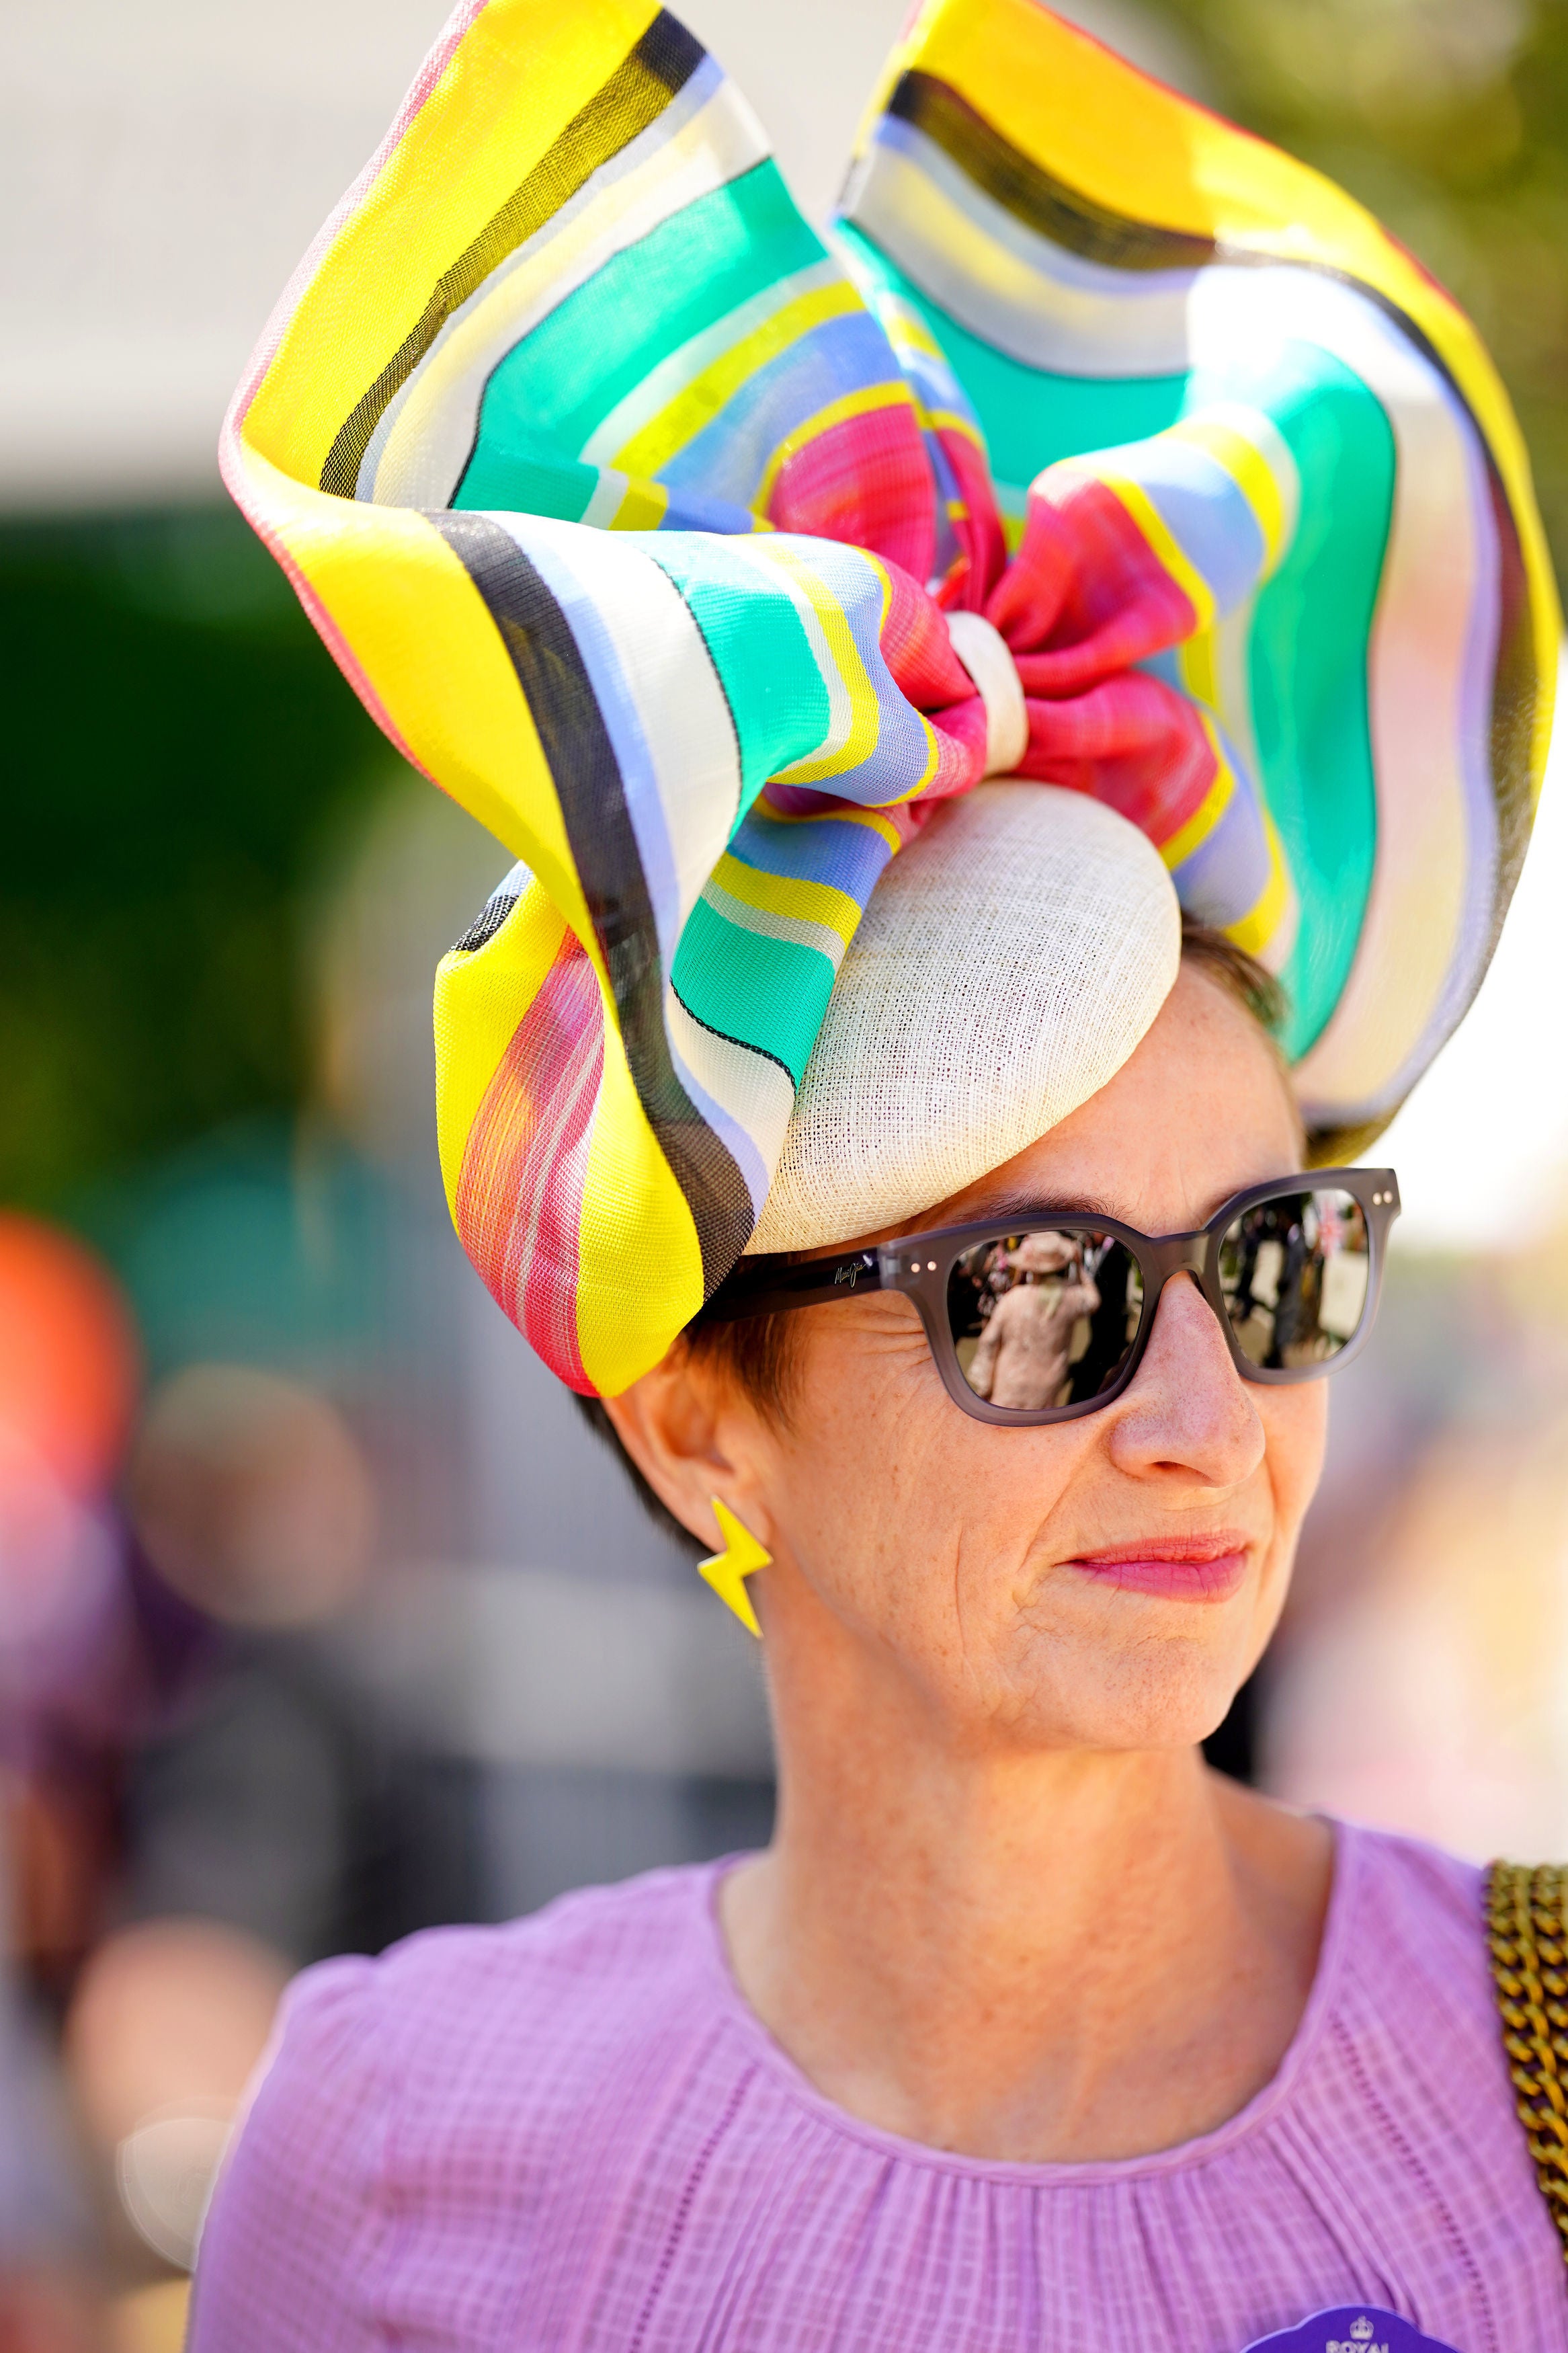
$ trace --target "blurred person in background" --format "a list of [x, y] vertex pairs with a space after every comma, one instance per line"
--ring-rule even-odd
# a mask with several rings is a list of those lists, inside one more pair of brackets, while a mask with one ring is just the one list
[[[781, 1761], [779, 1829], [766, 1853], [584, 1894], [510, 1929], [444, 1932], [302, 1980], [206, 2221], [193, 2317], [195, 2353], [379, 2346], [1108, 2344], [1150, 2353], [1366, 2342], [1463, 2352], [1563, 2339], [1562, 2247], [1532, 2168], [1528, 2084], [1556, 2059], [1515, 1998], [1558, 1882], [1492, 1881], [1493, 1977], [1479, 1873], [1438, 1851], [1290, 1812], [1205, 1772], [1200, 1753], [1277, 1623], [1323, 1451], [1326, 1375], [1365, 1342], [1398, 1190], [1390, 1171], [1338, 1165], [1379, 1131], [1474, 993], [1509, 896], [1544, 756], [1560, 617], [1513, 421], [1463, 314], [1337, 190], [1136, 76], [1038, 10], [932, 0], [900, 52], [855, 164], [833, 254], [801, 224], [721, 72], [675, 22], [497, 1], [449, 26], [387, 145], [311, 254], [232, 410], [226, 470], [382, 724], [521, 857], [441, 969], [437, 1007], [444, 1166], [458, 1229], [490, 1289], [695, 1547], [707, 1582], [763, 1641]], [[1016, 1234], [1061, 1263], [1079, 1245], [1121, 1330], [1050, 1403], [996, 1402], [969, 1382], [985, 1268]], [[1257, 1228], [1279, 1234], [1291, 1328], [1268, 1364], [1247, 1346]]]
[[975, 1394], [1005, 1406], [1029, 1408], [1056, 1403], [1067, 1374], [1075, 1336], [1101, 1306], [1100, 1293], [1083, 1266], [1081, 1251], [1060, 1237], [1030, 1235], [1005, 1261], [1016, 1279], [995, 1302], [965, 1373]]
[[42, 2353], [92, 2344], [98, 2246], [87, 2168], [54, 2059], [51, 2021], [96, 1930], [112, 1829], [96, 1767], [121, 1665], [125, 1630], [118, 1544], [107, 1504], [133, 1409], [138, 1370], [135, 1339], [122, 1302], [107, 1273], [79, 1244], [41, 1222], [13, 1214], [0, 1217], [0, 2344]]

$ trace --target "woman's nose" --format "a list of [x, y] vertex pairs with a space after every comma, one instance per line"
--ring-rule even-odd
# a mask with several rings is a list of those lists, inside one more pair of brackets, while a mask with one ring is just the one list
[[1165, 1284], [1144, 1356], [1132, 1383], [1115, 1409], [1108, 1442], [1118, 1466], [1136, 1476], [1175, 1472], [1216, 1486], [1237, 1485], [1256, 1470], [1264, 1452], [1265, 1432], [1251, 1395], [1237, 1370], [1216, 1317], [1190, 1275], [1181, 1273]]

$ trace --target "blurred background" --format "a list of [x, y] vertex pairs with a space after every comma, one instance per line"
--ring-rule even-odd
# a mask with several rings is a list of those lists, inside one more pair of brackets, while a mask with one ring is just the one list
[[[218, 487], [214, 453], [221, 410], [269, 307], [317, 226], [374, 146], [438, 26], [433, 0], [0, 0], [5, 72], [0, 90], [0, 614], [13, 776], [0, 927], [0, 2353], [172, 2353], [211, 2172], [286, 1978], [303, 1963], [446, 1919], [507, 1916], [581, 1883], [760, 1841], [772, 1804], [766, 1713], [749, 1641], [653, 1528], [468, 1269], [447, 1225], [433, 1147], [430, 974], [510, 860], [388, 753]], [[1568, 1087], [1557, 1021], [1568, 821], [1560, 774], [1481, 1004], [1388, 1140], [1406, 1207], [1376, 1343], [1337, 1387], [1332, 1454], [1284, 1632], [1215, 1752], [1286, 1797], [1435, 1836], [1470, 1853], [1568, 1854]], [[1568, 574], [1568, 13], [1558, 0], [1077, 0], [1063, 11], [1148, 69], [1319, 164], [1373, 206], [1480, 321], [1524, 420], [1560, 572]], [[823, 214], [904, 0], [689, 0], [684, 13], [751, 95], [808, 211]]]

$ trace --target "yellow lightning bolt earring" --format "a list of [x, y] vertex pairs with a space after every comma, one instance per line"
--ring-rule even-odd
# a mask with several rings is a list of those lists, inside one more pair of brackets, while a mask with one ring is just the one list
[[721, 1552], [699, 1563], [699, 1573], [754, 1636], [760, 1639], [763, 1632], [745, 1587], [745, 1577], [770, 1565], [772, 1556], [722, 1501], [715, 1497], [710, 1499], [725, 1547]]

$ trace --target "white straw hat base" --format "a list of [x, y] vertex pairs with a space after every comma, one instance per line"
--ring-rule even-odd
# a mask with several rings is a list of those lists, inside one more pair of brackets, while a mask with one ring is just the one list
[[771, 1190], [747, 1252], [812, 1249], [876, 1231], [942, 1201], [1021, 1151], [1095, 1093], [1127, 1060], [1153, 1021], [1177, 975], [1181, 922], [1173, 887], [1157, 851], [1136, 828], [1100, 802], [1064, 789], [1014, 780], [985, 785], [942, 807], [879, 881], [847, 953], [796, 1102]]

